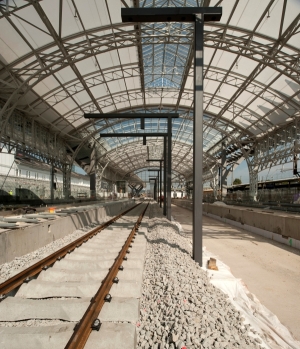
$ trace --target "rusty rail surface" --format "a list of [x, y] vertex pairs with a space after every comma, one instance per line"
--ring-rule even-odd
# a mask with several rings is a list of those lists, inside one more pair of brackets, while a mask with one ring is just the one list
[[59, 259], [60, 259], [72, 251], [77, 247], [81, 245], [89, 239], [96, 235], [102, 230], [107, 227], [121, 217], [141, 204], [140, 203], [128, 209], [99, 226], [94, 229], [88, 233], [79, 238], [62, 248], [41, 260], [24, 270], [10, 278], [4, 282], [0, 284], [0, 301], [5, 298], [5, 295], [19, 286], [28, 278], [30, 278], [41, 272], [44, 269], [52, 265]]
[[144, 215], [148, 207], [149, 202], [146, 207], [143, 211], [139, 217], [126, 241], [122, 248], [119, 254], [102, 283], [102, 284], [95, 295], [91, 300], [91, 302], [88, 308], [82, 318], [80, 322], [75, 326], [74, 331], [70, 339], [65, 348], [66, 349], [83, 349], [87, 341], [92, 330], [92, 326], [95, 320], [97, 320], [99, 314], [105, 301], [105, 296], [108, 295], [120, 267], [129, 247], [132, 242]]

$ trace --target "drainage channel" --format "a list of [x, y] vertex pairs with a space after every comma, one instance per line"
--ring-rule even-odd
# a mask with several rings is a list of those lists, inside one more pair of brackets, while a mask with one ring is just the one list
[[[146, 239], [142, 246], [138, 241], [141, 237], [137, 232], [148, 206], [147, 204], [138, 204], [68, 245], [22, 272], [0, 285], [0, 290], [2, 297], [0, 304], [0, 348], [54, 348], [84, 348], [86, 344], [94, 347], [93, 340], [89, 339], [91, 332], [98, 332], [101, 326], [99, 314], [102, 308], [113, 299], [114, 307], [120, 307], [116, 302], [124, 303], [124, 300], [117, 297], [131, 297], [130, 305], [139, 294], [131, 295], [137, 284], [127, 279], [128, 275], [142, 274], [144, 260], [127, 260], [127, 256], [134, 256], [133, 250], [137, 248], [138, 253], [146, 249]], [[119, 278], [118, 272], [122, 273], [122, 288], [118, 290]], [[126, 272], [122, 271], [125, 264]], [[125, 321], [121, 318], [119, 322]], [[136, 309], [138, 314], [138, 305]]]

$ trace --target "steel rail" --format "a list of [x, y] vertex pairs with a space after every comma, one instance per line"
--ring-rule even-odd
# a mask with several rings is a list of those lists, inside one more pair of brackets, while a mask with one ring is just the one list
[[134, 239], [137, 230], [148, 207], [149, 202], [146, 207], [140, 215], [131, 232], [121, 250], [119, 254], [102, 283], [95, 295], [91, 300], [91, 302], [80, 322], [75, 326], [74, 331], [69, 341], [65, 347], [65, 349], [83, 349], [87, 341], [92, 330], [92, 326], [95, 320], [97, 320], [99, 314], [105, 301], [105, 296], [108, 295], [111, 288], [114, 283], [114, 279], [117, 274], [125, 256]]
[[22, 284], [28, 278], [32, 277], [51, 266], [58, 260], [62, 258], [68, 253], [72, 252], [75, 248], [81, 245], [89, 239], [96, 235], [102, 230], [133, 209], [141, 204], [140, 203], [128, 209], [99, 226], [94, 229], [88, 233], [79, 238], [55, 252], [53, 253], [12, 277], [0, 284], [0, 301], [4, 299], [6, 294], [13, 290]]

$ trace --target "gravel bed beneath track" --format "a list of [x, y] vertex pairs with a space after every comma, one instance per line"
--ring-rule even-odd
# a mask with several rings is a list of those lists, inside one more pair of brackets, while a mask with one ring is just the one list
[[76, 230], [72, 233], [60, 239], [54, 241], [41, 248], [23, 256], [17, 257], [10, 262], [0, 265], [0, 283], [2, 283], [16, 274], [27, 268], [33, 264], [53, 253], [63, 247], [87, 233], [103, 222], [98, 223], [93, 223], [83, 228]]
[[137, 324], [138, 338], [138, 349], [170, 349], [185, 348], [189, 349], [216, 348], [262, 348], [262, 342], [255, 330], [252, 329], [250, 325], [245, 323], [241, 313], [235, 309], [228, 299], [226, 295], [211, 284], [205, 271], [196, 263], [192, 260], [190, 239], [178, 235], [178, 228], [164, 218], [151, 218], [160, 215], [160, 211], [156, 205], [151, 205], [149, 225], [149, 230], [147, 234], [148, 244], [146, 254], [141, 305], [140, 320]]

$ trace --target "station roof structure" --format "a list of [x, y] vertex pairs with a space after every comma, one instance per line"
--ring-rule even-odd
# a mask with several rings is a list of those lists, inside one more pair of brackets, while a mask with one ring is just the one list
[[[300, 2], [295, 0], [86, 0], [0, 0], [0, 102], [1, 142], [14, 142], [17, 146], [32, 147], [35, 141], [28, 144], [18, 137], [17, 128], [30, 133], [31, 122], [39, 124], [42, 128], [65, 142], [68, 155], [89, 172], [91, 149], [97, 147], [101, 161], [108, 161], [111, 168], [124, 175], [148, 166], [147, 159], [162, 155], [162, 137], [149, 137], [147, 148], [142, 146], [142, 138], [100, 138], [100, 132], [141, 132], [138, 119], [110, 119], [86, 120], [83, 113], [131, 112], [136, 113], [179, 112], [181, 118], [173, 120], [172, 147], [172, 168], [187, 179], [192, 177], [193, 89], [193, 51], [194, 29], [191, 23], [121, 23], [121, 7], [167, 7], [223, 6], [223, 14], [220, 22], [205, 22], [204, 53], [204, 173], [220, 159], [220, 145], [225, 139], [228, 147], [228, 161], [233, 163], [243, 157], [249, 146], [263, 140], [271, 134], [285, 128], [299, 117], [300, 103], [299, 87], [300, 75]], [[166, 132], [167, 120], [153, 117], [145, 120], [145, 132]], [[25, 115], [22, 125], [11, 121], [14, 115]], [[30, 137], [41, 137], [40, 131]], [[15, 133], [7, 131], [10, 124]]]

